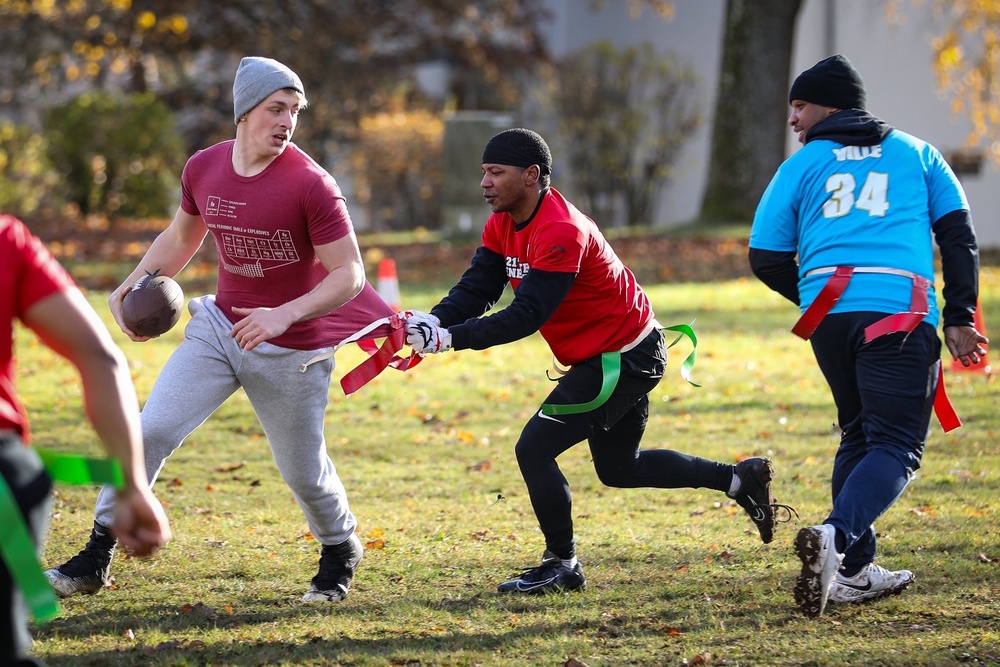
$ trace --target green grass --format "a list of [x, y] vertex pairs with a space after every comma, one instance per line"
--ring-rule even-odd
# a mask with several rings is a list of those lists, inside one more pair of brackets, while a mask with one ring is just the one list
[[[790, 590], [798, 569], [790, 543], [798, 527], [821, 522], [829, 510], [828, 478], [837, 441], [832, 402], [807, 344], [789, 334], [794, 309], [754, 281], [654, 286], [649, 289], [661, 323], [695, 322], [700, 342], [694, 389], [676, 375], [687, 344], [672, 352], [669, 374], [655, 391], [644, 446], [672, 448], [726, 462], [757, 453], [775, 459], [777, 500], [795, 506], [801, 518], [780, 526], [773, 544], [761, 545], [746, 515], [719, 493], [703, 490], [611, 490], [598, 483], [585, 444], [570, 450], [559, 461], [573, 488], [578, 550], [589, 580], [587, 592], [542, 598], [500, 597], [495, 584], [539, 559], [543, 546], [512, 452], [520, 427], [545, 396], [550, 355], [538, 336], [500, 348], [431, 356], [409, 373], [387, 372], [349, 399], [333, 384], [327, 422], [328, 445], [349, 493], [368, 551], [345, 603], [318, 608], [297, 602], [315, 571], [318, 547], [270, 458], [266, 441], [243, 394], [237, 394], [172, 456], [155, 488], [171, 519], [176, 539], [150, 560], [115, 556], [113, 590], [64, 600], [60, 617], [34, 629], [36, 653], [55, 666], [137, 665], [562, 665], [572, 657], [589, 665], [925, 665], [1000, 664], [1000, 536], [996, 498], [1000, 492], [998, 385], [977, 373], [949, 373], [948, 388], [966, 426], [946, 436], [934, 421], [923, 467], [901, 499], [879, 522], [881, 564], [914, 570], [918, 581], [903, 595], [871, 604], [833, 609], [816, 621], [796, 612]], [[99, 452], [80, 414], [79, 385], [70, 369], [27, 335], [18, 336], [22, 387], [39, 446], [78, 452]], [[91, 523], [95, 489], [59, 486], [44, 562], [59, 563], [83, 546]], [[180, 326], [163, 341], [138, 345], [122, 340], [142, 399], [181, 333]], [[1000, 269], [982, 273], [983, 308], [987, 314], [1000, 313]], [[444, 291], [404, 287], [404, 306], [427, 309]], [[335, 381], [363, 358], [354, 348], [339, 352]], [[94, 305], [105, 314], [104, 294], [93, 294]]]

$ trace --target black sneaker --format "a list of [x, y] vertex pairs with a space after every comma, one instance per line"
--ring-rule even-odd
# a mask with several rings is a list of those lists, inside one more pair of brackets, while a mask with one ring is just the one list
[[45, 573], [53, 588], [60, 597], [68, 597], [77, 593], [95, 594], [109, 584], [110, 568], [117, 542], [110, 530], [95, 521], [90, 538], [84, 549], [65, 563], [49, 570]]
[[340, 602], [348, 595], [350, 584], [363, 556], [364, 547], [356, 535], [352, 534], [350, 538], [341, 544], [322, 546], [318, 574], [312, 579], [310, 588], [301, 600], [308, 602]]
[[541, 565], [527, 569], [517, 578], [503, 583], [498, 586], [498, 593], [509, 593], [539, 594], [562, 591], [583, 590], [586, 585], [586, 579], [579, 561], [572, 569], [568, 567], [556, 556], [547, 550], [544, 552]]
[[770, 484], [773, 474], [773, 469], [770, 459], [754, 457], [745, 459], [737, 464], [735, 468], [735, 474], [739, 477], [741, 485], [735, 496], [731, 496], [747, 513], [756, 525], [763, 543], [772, 542], [776, 521], [774, 509], [775, 500], [771, 493]]

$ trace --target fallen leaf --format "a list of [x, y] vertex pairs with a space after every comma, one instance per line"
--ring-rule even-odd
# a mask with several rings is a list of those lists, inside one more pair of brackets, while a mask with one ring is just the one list
[[247, 465], [247, 461], [240, 461], [242, 462], [231, 464], [225, 465], [221, 465], [214, 468], [214, 472], [230, 472], [242, 468]]
[[174, 478], [169, 482], [167, 486], [170, 487], [179, 487], [183, 485], [182, 479], [178, 478]]
[[492, 466], [492, 460], [482, 460], [470, 466], [466, 469], [470, 472], [484, 472], [490, 470]]
[[569, 658], [565, 663], [563, 663], [564, 667], [589, 667], [589, 665], [582, 661], [575, 658]]
[[366, 542], [363, 549], [368, 550], [383, 549], [385, 546], [385, 541], [380, 538], [374, 540]]
[[123, 634], [122, 636], [127, 639], [129, 640], [133, 640], [135, 639], [135, 635], [132, 629], [126, 629]]

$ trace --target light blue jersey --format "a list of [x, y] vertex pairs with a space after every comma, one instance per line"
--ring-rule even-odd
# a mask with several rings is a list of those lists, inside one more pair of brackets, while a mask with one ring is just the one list
[[[932, 223], [948, 213], [969, 208], [966, 196], [954, 173], [936, 148], [913, 136], [894, 128], [879, 145], [850, 147], [830, 140], [819, 139], [810, 141], [782, 164], [767, 188], [756, 211], [750, 237], [750, 247], [763, 250], [798, 253], [800, 306], [804, 313], [830, 275], [806, 275], [812, 270], [835, 266], [882, 267], [905, 270], [934, 281]], [[904, 276], [857, 272], [832, 312], [871, 311], [889, 313], [908, 311], [913, 282]], [[936, 328], [940, 319], [933, 287], [928, 294], [930, 311], [925, 321]]]

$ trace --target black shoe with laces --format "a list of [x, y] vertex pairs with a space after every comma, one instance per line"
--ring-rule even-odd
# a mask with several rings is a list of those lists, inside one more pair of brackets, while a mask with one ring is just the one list
[[562, 591], [583, 590], [586, 585], [586, 579], [579, 561], [572, 569], [568, 567], [556, 556], [547, 550], [544, 552], [541, 565], [527, 569], [517, 578], [503, 583], [498, 586], [498, 592], [507, 593], [541, 594]]
[[350, 584], [363, 556], [364, 547], [356, 535], [352, 534], [349, 539], [340, 544], [322, 546], [318, 574], [312, 579], [310, 588], [301, 600], [308, 602], [340, 602], [348, 595]]
[[65, 563], [49, 570], [45, 573], [53, 588], [60, 597], [67, 597], [78, 593], [95, 594], [108, 585], [110, 577], [110, 568], [117, 542], [109, 529], [95, 521], [90, 538], [84, 549]]
[[762, 542], [766, 544], [772, 541], [776, 523], [775, 512], [775, 500], [771, 493], [770, 484], [773, 474], [773, 468], [770, 459], [754, 457], [739, 462], [735, 468], [735, 474], [740, 478], [740, 488], [732, 498], [744, 509], [757, 526]]

